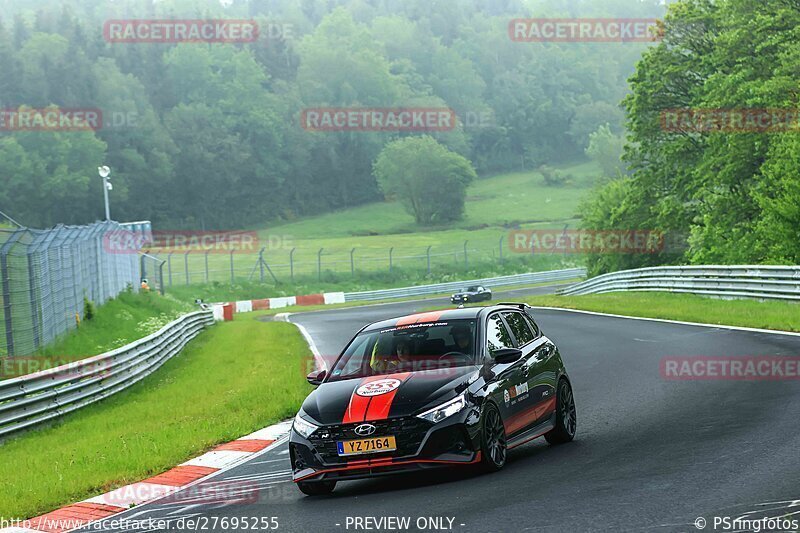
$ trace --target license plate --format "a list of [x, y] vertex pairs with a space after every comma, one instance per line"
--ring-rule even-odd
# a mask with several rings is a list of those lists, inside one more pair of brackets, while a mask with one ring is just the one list
[[394, 436], [381, 437], [344, 441], [337, 441], [338, 455], [342, 456], [364, 454], [376, 453], [396, 450], [396, 441]]

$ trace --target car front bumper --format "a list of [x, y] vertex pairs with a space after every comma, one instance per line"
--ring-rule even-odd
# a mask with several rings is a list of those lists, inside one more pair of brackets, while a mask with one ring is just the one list
[[372, 422], [379, 428], [374, 437], [393, 435], [397, 438], [397, 451], [342, 457], [335, 453], [336, 441], [358, 438], [352, 431], [357, 424], [323, 426], [307, 439], [292, 430], [290, 434], [290, 456], [294, 481], [332, 481], [356, 479], [405, 472], [416, 471], [457, 464], [472, 464], [480, 461], [480, 432], [479, 413], [476, 408], [470, 407], [437, 424], [418, 419], [412, 420], [408, 417], [377, 422]]

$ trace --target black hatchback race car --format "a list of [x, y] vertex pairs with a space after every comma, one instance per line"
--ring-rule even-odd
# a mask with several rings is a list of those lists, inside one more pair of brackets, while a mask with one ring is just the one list
[[453, 465], [481, 464], [488, 471], [500, 470], [506, 462], [507, 450], [543, 435], [551, 445], [571, 441], [576, 432], [576, 410], [570, 381], [557, 347], [541, 332], [526, 305], [502, 304], [493, 306], [429, 312], [373, 323], [359, 330], [330, 369], [309, 374], [308, 380], [319, 387], [307, 397], [295, 419], [290, 436], [290, 457], [294, 480], [304, 494], [317, 495], [330, 493], [339, 481]]

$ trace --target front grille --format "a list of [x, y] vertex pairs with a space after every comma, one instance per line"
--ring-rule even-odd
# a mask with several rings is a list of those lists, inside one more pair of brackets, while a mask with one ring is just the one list
[[[359, 458], [384, 457], [388, 455], [399, 457], [415, 454], [431, 424], [414, 416], [394, 419], [366, 422], [375, 426], [377, 431], [368, 437], [395, 436], [397, 445], [397, 450], [393, 452], [366, 454], [362, 456], [349, 456]], [[355, 434], [355, 428], [365, 422], [332, 426], [323, 426], [308, 438], [325, 463], [332, 464], [345, 463], [347, 459], [338, 455], [336, 443], [339, 441], [366, 438]]]

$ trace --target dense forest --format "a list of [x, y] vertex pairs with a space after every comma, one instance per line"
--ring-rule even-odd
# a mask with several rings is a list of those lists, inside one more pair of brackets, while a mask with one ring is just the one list
[[[800, 57], [800, 4], [795, 0], [693, 0], [672, 4], [662, 29], [664, 38], [644, 54], [631, 81], [631, 94], [624, 99], [629, 134], [625, 157], [632, 175], [608, 183], [583, 207], [584, 225], [589, 228], [658, 228], [685, 240], [685, 249], [650, 255], [596, 255], [590, 259], [590, 272], [601, 272], [668, 262], [690, 262], [700, 264], [744, 264], [763, 263], [798, 264], [800, 260]], [[693, 110], [694, 116], [673, 128], [664, 114], [676, 109]]]
[[[112, 217], [119, 220], [150, 219], [162, 227], [219, 229], [265, 224], [378, 200], [383, 197], [373, 167], [386, 143], [416, 132], [324, 132], [302, 129], [299, 118], [304, 109], [326, 107], [448, 107], [459, 117], [458, 128], [430, 133], [440, 143], [469, 160], [479, 175], [554, 165], [611, 149], [613, 173], [613, 147], [622, 145], [625, 116], [620, 104], [628, 91], [627, 81], [648, 43], [547, 43], [513, 42], [507, 28], [512, 17], [662, 17], [665, 8], [660, 1], [552, 0], [123, 0], [0, 0], [0, 103], [3, 109], [58, 107], [100, 109], [104, 124], [94, 131], [0, 131], [0, 205], [19, 221], [31, 226], [89, 222], [102, 217], [102, 185], [94, 170], [102, 163], [112, 167]], [[225, 18], [257, 20], [261, 30], [257, 42], [232, 44], [117, 43], [104, 38], [104, 21], [135, 18]], [[650, 70], [658, 56], [652, 53], [641, 68]], [[759, 53], [751, 55], [754, 64], [764, 59]]]

